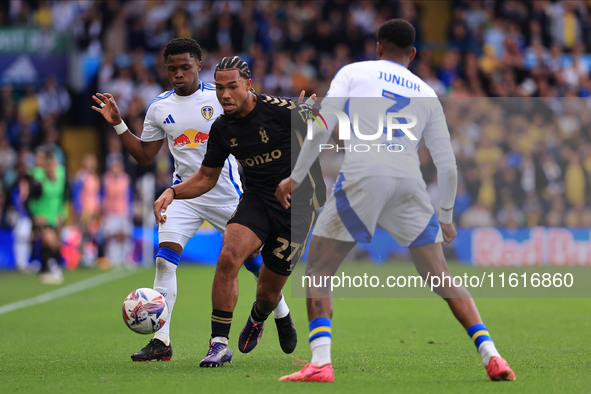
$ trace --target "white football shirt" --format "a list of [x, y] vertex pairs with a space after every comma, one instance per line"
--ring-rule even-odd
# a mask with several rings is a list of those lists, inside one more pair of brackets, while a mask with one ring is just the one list
[[[217, 99], [214, 85], [200, 81], [199, 89], [193, 94], [189, 96], [179, 96], [172, 90], [161, 94], [152, 101], [147, 110], [142, 132], [141, 140], [146, 142], [162, 140], [167, 137], [169, 149], [174, 159], [174, 165], [173, 184], [177, 184], [186, 180], [192, 175], [199, 170], [207, 149], [207, 143], [211, 126], [218, 116], [224, 112]], [[230, 156], [226, 161], [219, 179], [215, 187], [210, 191], [195, 199], [196, 203], [206, 205], [233, 205], [237, 204], [242, 188], [235, 158]]]
[[[322, 103], [322, 109], [331, 108], [345, 112], [353, 125], [354, 114], [358, 114], [359, 130], [363, 135], [381, 134], [378, 140], [362, 140], [351, 130], [351, 139], [344, 145], [358, 150], [353, 154], [346, 151], [341, 171], [347, 180], [374, 174], [387, 175], [398, 178], [409, 178], [422, 179], [417, 151], [419, 141], [423, 138], [438, 168], [455, 167], [455, 159], [450, 141], [450, 137], [442, 107], [435, 92], [427, 84], [401, 64], [388, 60], [379, 60], [353, 63], [342, 67], [332, 80], [329, 91]], [[383, 114], [383, 126], [386, 126], [387, 113], [409, 113], [416, 116], [417, 124], [409, 130], [418, 140], [410, 140], [401, 130], [395, 129], [393, 138], [387, 141], [387, 135], [379, 132], [379, 114]], [[329, 122], [330, 115], [326, 115], [327, 122], [335, 124], [336, 118]], [[401, 119], [399, 123], [410, 123], [410, 118], [405, 121]], [[365, 152], [368, 146], [370, 150]]]

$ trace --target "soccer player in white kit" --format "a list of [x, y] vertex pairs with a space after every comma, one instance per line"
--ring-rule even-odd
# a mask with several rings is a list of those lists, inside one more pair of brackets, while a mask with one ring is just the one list
[[[102, 114], [109, 123], [113, 125], [123, 144], [140, 165], [148, 165], [153, 161], [166, 139], [174, 160], [173, 185], [182, 182], [198, 171], [206, 151], [210, 127], [223, 110], [217, 99], [214, 86], [199, 80], [199, 72], [202, 67], [202, 52], [197, 42], [190, 38], [174, 38], [166, 46], [163, 53], [169, 80], [174, 89], [163, 93], [151, 101], [147, 109], [141, 139], [129, 132], [121, 117], [113, 96], [107, 93], [103, 94], [97, 93], [93, 98], [100, 107], [91, 107]], [[177, 285], [176, 272], [184, 247], [206, 220], [223, 234], [227, 222], [237, 207], [242, 190], [236, 159], [231, 155], [226, 161], [216, 186], [203, 196], [188, 200], [176, 200], [167, 208], [166, 222], [159, 225], [159, 248], [156, 258], [156, 272], [154, 288], [164, 295], [169, 309], [168, 321], [155, 335], [147, 346], [131, 356], [133, 361], [169, 361], [173, 355], [170, 343], [170, 320], [177, 295]], [[260, 254], [254, 252], [243, 265], [257, 277], [263, 261]], [[283, 297], [274, 312], [275, 319], [287, 316], [289, 310]]]
[[[416, 268], [423, 278], [445, 275], [450, 276], [442, 248], [456, 237], [456, 231], [451, 221], [457, 185], [457, 168], [443, 111], [435, 91], [406, 68], [417, 52], [414, 47], [415, 31], [411, 24], [401, 19], [393, 19], [384, 23], [378, 30], [377, 60], [354, 63], [344, 67], [335, 75], [320, 111], [326, 122], [328, 130], [314, 126], [311, 140], [306, 141], [290, 177], [281, 182], [275, 195], [284, 206], [289, 206], [289, 193], [298, 187], [321, 148], [326, 149], [334, 145], [326, 143], [338, 120], [329, 110], [338, 110], [350, 116], [355, 129], [355, 113], [359, 116], [358, 129], [366, 136], [376, 132], [379, 139], [370, 142], [353, 133], [345, 148], [345, 156], [339, 179], [317, 222], [310, 245], [306, 275], [310, 277], [334, 276], [340, 264], [357, 242], [369, 242], [378, 224], [390, 233], [401, 246], [409, 246]], [[333, 382], [334, 376], [330, 351], [332, 335], [332, 293], [330, 288], [308, 286], [307, 301], [312, 359], [301, 371], [281, 377], [279, 381], [304, 381]], [[498, 353], [469, 293], [464, 287], [450, 287], [436, 287], [436, 292], [446, 300], [455, 316], [475, 343], [491, 380], [513, 380], [515, 375], [507, 363]], [[417, 150], [420, 138], [424, 138], [437, 169], [441, 211], [439, 221], [433, 209], [421, 174]], [[402, 114], [414, 115], [416, 123], [411, 129], [397, 129], [390, 141], [379, 129], [378, 115], [399, 112], [399, 123], [411, 124], [413, 119]]]

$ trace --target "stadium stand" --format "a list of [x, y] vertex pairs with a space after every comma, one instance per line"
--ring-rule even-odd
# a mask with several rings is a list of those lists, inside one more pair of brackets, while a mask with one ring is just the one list
[[[35, 167], [35, 152], [40, 146], [51, 145], [58, 161], [66, 165], [71, 186], [86, 154], [97, 155], [99, 176], [105, 169], [108, 154], [121, 153], [134, 186], [147, 174], [155, 176], [155, 195], [168, 186], [171, 161], [165, 147], [151, 167], [141, 168], [127, 155], [109, 125], [90, 110], [90, 96], [96, 91], [113, 93], [131, 131], [139, 135], [147, 106], [157, 94], [169, 89], [161, 54], [163, 45], [176, 36], [192, 36], [205, 50], [201, 79], [213, 83], [213, 68], [221, 57], [238, 54], [250, 64], [255, 91], [291, 97], [303, 89], [322, 97], [335, 73], [345, 64], [375, 58], [373, 32], [380, 23], [392, 17], [404, 18], [415, 26], [420, 55], [411, 65], [411, 70], [425, 80], [442, 98], [457, 159], [460, 180], [454, 220], [462, 227], [497, 226], [511, 228], [541, 226], [591, 228], [591, 1], [403, 1], [327, 1], [323, 2], [239, 1], [34, 1], [0, 1], [0, 35], [19, 34], [55, 38], [56, 46], [46, 64], [39, 65], [32, 50], [19, 50], [0, 45], [0, 176], [4, 185], [0, 193], [0, 224], [7, 232], [12, 230], [22, 214], [10, 189], [18, 178], [16, 161]], [[433, 199], [437, 200], [435, 169], [425, 148], [419, 148], [424, 177]], [[324, 169], [328, 187], [338, 175], [338, 166], [326, 156]], [[135, 192], [135, 225], [142, 224], [142, 193]], [[72, 225], [77, 221], [73, 208], [65, 224]], [[58, 46], [62, 37], [68, 43], [65, 50]], [[138, 260], [139, 249], [136, 245], [133, 255]], [[59, 64], [67, 65], [65, 74]]]

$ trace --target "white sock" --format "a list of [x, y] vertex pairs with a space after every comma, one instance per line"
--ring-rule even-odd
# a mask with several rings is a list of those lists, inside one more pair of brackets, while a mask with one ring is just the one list
[[16, 264], [18, 269], [23, 271], [27, 269], [28, 267], [31, 251], [31, 246], [29, 242], [24, 241], [17, 239], [14, 246], [14, 252]]
[[284, 295], [282, 293], [282, 296], [277, 306], [273, 312], [274, 317], [275, 319], [279, 319], [284, 317], [288, 315], [290, 311], [285, 301]]
[[317, 366], [321, 366], [326, 364], [331, 363], [331, 338], [326, 336], [315, 339], [310, 343], [310, 347], [312, 352], [312, 358], [311, 363]]
[[177, 295], [177, 280], [176, 275], [177, 265], [174, 264], [161, 257], [156, 257], [156, 274], [154, 282], [154, 289], [164, 295], [168, 308], [169, 313], [167, 322], [160, 330], [155, 333], [154, 338], [161, 340], [167, 347], [170, 343], [170, 326], [172, 313]]
[[121, 266], [124, 262], [123, 253], [124, 246], [122, 241], [116, 240], [115, 243], [115, 257], [117, 266]]
[[122, 265], [124, 262], [124, 243], [121, 241], [117, 240], [116, 243], [116, 249], [117, 263], [118, 265]]
[[133, 248], [133, 244], [130, 240], [126, 240], [121, 242], [121, 254], [122, 262], [125, 266], [129, 266], [130, 264], [131, 259], [131, 255]]
[[482, 358], [483, 363], [485, 367], [488, 366], [491, 357], [501, 357], [495, 346], [493, 341], [485, 341], [480, 344], [478, 351], [480, 354]]
[[[285, 317], [290, 312], [289, 308], [286, 303], [283, 294], [277, 306], [273, 312], [274, 318], [277, 319]], [[258, 279], [260, 272], [260, 271], [252, 272], [252, 273], [256, 282], [258, 283]]]
[[117, 241], [115, 239], [111, 239], [107, 242], [106, 249], [106, 255], [110, 261], [111, 266], [117, 266], [119, 262], [117, 260], [116, 249], [116, 245]]
[[215, 337], [211, 339], [211, 343], [222, 343], [227, 345], [228, 343], [228, 338], [222, 337]]
[[111, 263], [114, 266], [120, 266], [125, 262], [124, 255], [124, 244], [123, 242], [116, 239], [111, 240], [112, 246], [112, 250], [111, 252], [113, 256]]

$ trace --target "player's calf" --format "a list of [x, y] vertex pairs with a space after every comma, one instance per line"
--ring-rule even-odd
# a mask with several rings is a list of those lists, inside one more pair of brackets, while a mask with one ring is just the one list
[[[293, 320], [287, 327], [285, 318], [290, 314], [289, 308], [285, 301], [285, 297], [281, 293], [281, 299], [273, 311], [277, 326], [283, 328], [278, 332], [285, 333], [292, 338], [283, 340], [280, 333], [280, 342], [285, 343], [293, 341], [293, 334], [295, 333], [295, 340], [297, 343], [297, 334], [293, 325]], [[260, 275], [260, 270], [262, 267], [263, 258], [260, 254], [253, 258], [244, 262], [244, 266], [248, 271], [252, 273], [257, 282]], [[291, 353], [291, 351], [285, 351], [292, 346], [287, 344], [285, 349], [282, 344], [282, 349], [287, 353]], [[295, 343], [293, 347], [295, 350]]]
[[251, 314], [251, 321], [255, 322], [259, 319], [266, 319], [270, 312], [268, 311], [273, 311], [275, 323], [277, 327], [280, 345], [283, 351], [287, 354], [293, 353], [297, 345], [297, 332], [289, 310], [285, 302], [283, 294], [279, 293], [280, 298], [278, 303], [276, 296], [273, 292], [265, 291], [259, 287], [257, 294], [257, 300]]

